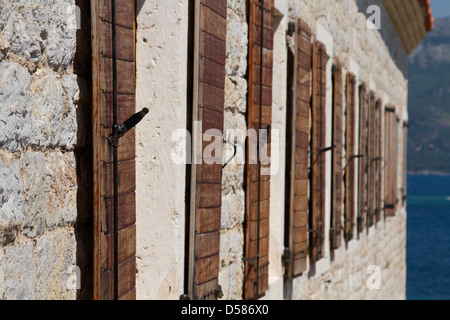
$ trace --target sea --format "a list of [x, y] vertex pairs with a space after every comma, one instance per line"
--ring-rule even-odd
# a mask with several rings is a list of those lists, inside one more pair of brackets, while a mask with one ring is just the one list
[[407, 222], [407, 300], [450, 300], [450, 176], [424, 175], [408, 175]]

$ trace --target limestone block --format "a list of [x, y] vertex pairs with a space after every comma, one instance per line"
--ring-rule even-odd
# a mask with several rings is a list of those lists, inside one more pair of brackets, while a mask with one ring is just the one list
[[226, 71], [228, 75], [241, 77], [245, 76], [247, 68], [247, 58], [248, 36], [248, 26], [246, 20], [246, 1], [240, 0], [229, 0], [227, 3], [228, 12], [227, 35], [227, 56]]
[[[3, 249], [0, 249], [0, 299], [3, 299], [5, 292], [5, 274], [3, 269], [4, 269], [5, 260], [4, 259], [4, 254]], [[1, 24], [0, 26], [1, 28]]]
[[45, 218], [47, 227], [51, 230], [55, 229], [56, 227], [73, 226], [76, 220], [77, 214], [77, 188], [76, 167], [75, 158], [72, 153], [67, 153], [53, 152], [46, 157], [46, 175], [47, 197], [45, 205], [46, 207], [46, 213]]
[[23, 234], [29, 237], [35, 237], [41, 235], [45, 232], [45, 221], [47, 194], [46, 177], [45, 158], [42, 153], [35, 153], [27, 152], [22, 160], [22, 168], [23, 190], [24, 197], [23, 214]]
[[29, 92], [31, 81], [31, 77], [27, 69], [15, 63], [1, 61], [0, 64], [0, 148], [6, 148], [12, 151], [16, 151], [21, 147], [27, 145], [31, 132], [31, 121], [30, 123], [31, 106], [30, 101], [31, 97]]
[[[234, 113], [240, 113], [244, 115], [246, 114], [247, 106], [247, 80], [244, 78], [236, 76], [226, 77], [225, 90], [228, 94], [225, 97], [225, 110], [230, 111]], [[245, 123], [243, 127], [245, 129]]]
[[7, 225], [19, 223], [22, 219], [23, 202], [22, 187], [22, 180], [21, 178], [19, 161], [10, 155], [0, 153], [0, 224]]
[[63, 91], [61, 83], [50, 69], [40, 69], [33, 77], [33, 81], [31, 86], [33, 111], [31, 115], [32, 131], [30, 142], [32, 146], [41, 148], [50, 147], [50, 148], [58, 146], [62, 130], [62, 124], [64, 108], [63, 97]]
[[60, 67], [67, 67], [71, 65], [74, 57], [76, 46], [76, 28], [75, 19], [74, 0], [18, 0], [14, 1], [4, 0], [0, 0], [0, 22], [3, 26], [3, 31], [0, 36], [0, 49], [6, 50], [28, 62], [31, 61], [36, 64], [44, 60], [48, 65], [56, 70]]
[[4, 255], [2, 263], [3, 269], [3, 282], [4, 291], [3, 298], [7, 300], [35, 300], [36, 296], [37, 276], [36, 278], [37, 267], [33, 257], [33, 245], [30, 243], [19, 246], [14, 246], [6, 249]]
[[69, 283], [75, 264], [75, 236], [66, 230], [61, 229], [55, 232], [38, 239], [36, 245], [36, 251], [38, 264], [37, 273], [37, 278], [39, 282], [39, 290], [37, 294], [39, 299], [52, 300], [74, 299], [76, 296], [76, 292]]
[[51, 152], [46, 155], [39, 153], [27, 152], [22, 160], [22, 171], [24, 202], [23, 209], [23, 234], [29, 237], [35, 237], [44, 234], [46, 229], [53, 230], [58, 227], [73, 226], [77, 217], [76, 200], [77, 193], [76, 168], [74, 156], [72, 153]]
[[76, 145], [77, 141], [77, 105], [80, 98], [80, 90], [77, 81], [77, 75], [64, 75], [62, 78], [62, 84], [65, 101], [65, 107], [63, 117], [63, 122], [62, 129], [60, 133], [60, 146], [67, 150], [71, 150]]

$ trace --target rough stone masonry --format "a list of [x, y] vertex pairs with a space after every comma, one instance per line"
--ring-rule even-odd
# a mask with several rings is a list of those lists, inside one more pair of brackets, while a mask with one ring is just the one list
[[70, 282], [74, 279], [76, 243], [74, 229], [77, 213], [77, 182], [74, 150], [77, 142], [77, 105], [79, 97], [79, 88], [73, 66], [76, 48], [75, 5], [75, 0], [0, 0], [0, 299], [75, 299], [76, 287]]

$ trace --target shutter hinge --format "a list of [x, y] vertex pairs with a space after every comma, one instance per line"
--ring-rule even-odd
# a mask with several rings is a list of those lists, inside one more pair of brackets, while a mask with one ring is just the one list
[[259, 257], [257, 254], [253, 259], [248, 258], [244, 257], [242, 259], [243, 261], [248, 263], [250, 267], [251, 267], [255, 266], [256, 262]]
[[184, 293], [185, 294], [180, 295], [180, 301], [191, 300], [188, 294]]
[[322, 148], [319, 150], [319, 154], [321, 154], [332, 150], [336, 148], [336, 147], [334, 144], [333, 146], [327, 147], [326, 148]]
[[292, 36], [294, 33], [296, 28], [296, 24], [294, 22], [290, 21], [288, 24], [287, 34], [288, 36]]
[[390, 107], [386, 107], [385, 110], [385, 112], [388, 112], [395, 113], [395, 108]]
[[289, 264], [290, 260], [290, 256], [291, 256], [290, 250], [289, 248], [285, 248], [282, 256], [282, 264], [285, 265]]
[[113, 133], [109, 136], [109, 140], [110, 144], [114, 147], [117, 147], [119, 139], [124, 136], [127, 132], [133, 128], [148, 114], [149, 111], [146, 107], [139, 112], [133, 115], [129, 118], [122, 124], [118, 126], [119, 125], [114, 125], [113, 129]]
[[384, 209], [395, 209], [395, 205], [393, 204], [385, 204]]
[[316, 158], [312, 163], [312, 165], [315, 165], [319, 160], [319, 156], [323, 153], [334, 150], [337, 147], [334, 145], [329, 147], [319, 149], [318, 151], [311, 151], [311, 154], [316, 156]]

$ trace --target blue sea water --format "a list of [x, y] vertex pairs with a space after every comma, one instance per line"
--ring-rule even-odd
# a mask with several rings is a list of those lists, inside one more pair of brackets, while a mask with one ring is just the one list
[[450, 176], [432, 176], [408, 175], [407, 228], [407, 300], [450, 300]]

